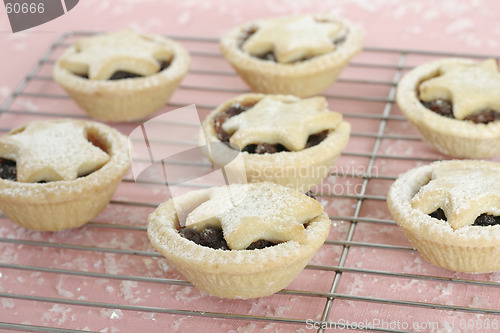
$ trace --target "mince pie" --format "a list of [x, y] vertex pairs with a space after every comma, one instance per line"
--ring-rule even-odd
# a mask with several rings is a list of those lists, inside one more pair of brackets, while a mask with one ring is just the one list
[[216, 167], [226, 167], [228, 158], [234, 150], [241, 151], [247, 182], [269, 181], [294, 188], [306, 192], [326, 178], [348, 141], [350, 133], [350, 124], [342, 120], [341, 113], [328, 111], [326, 99], [322, 97], [303, 99], [290, 95], [277, 95], [245, 94], [225, 102], [212, 112], [203, 122], [200, 143], [211, 147], [213, 143], [226, 143], [215, 149], [210, 149], [207, 155]]
[[211, 295], [226, 298], [252, 298], [270, 295], [284, 288], [299, 274], [326, 239], [330, 226], [330, 220], [318, 201], [293, 189], [268, 182], [263, 183], [237, 184], [190, 192], [161, 204], [148, 218], [148, 235], [153, 246], [163, 255], [190, 281], [199, 289]]
[[80, 39], [70, 46], [56, 62], [53, 73], [54, 78], [67, 92], [74, 101], [91, 116], [97, 118], [108, 121], [130, 121], [142, 119], [164, 106], [189, 70], [190, 60], [188, 52], [179, 44], [160, 35], [145, 34], [129, 29], [112, 33], [102, 34]]
[[107, 125], [88, 121], [66, 120], [54, 120], [52, 121], [34, 121], [14, 130], [0, 138], [0, 210], [10, 219], [28, 228], [39, 230], [54, 231], [83, 225], [92, 219], [105, 208], [130, 164], [127, 138]]
[[453, 157], [488, 158], [500, 154], [500, 73], [497, 62], [492, 58], [479, 63], [470, 60], [454, 58], [449, 58], [430, 62], [417, 67], [404, 76], [398, 85], [397, 100], [400, 109], [410, 121], [419, 131], [425, 140], [442, 153]]
[[360, 29], [347, 20], [328, 15], [302, 15], [298, 16], [267, 19], [247, 23], [232, 30], [221, 40], [221, 50], [223, 55], [231, 64], [246, 83], [256, 92], [279, 94], [291, 94], [302, 97], [316, 95], [330, 86], [350, 60], [362, 49], [363, 41], [363, 36]]
[[500, 271], [500, 164], [493, 162], [469, 160], [451, 160], [437, 162], [413, 169], [400, 176], [390, 188], [387, 199], [389, 210], [412, 244], [427, 260], [436, 265], [455, 271], [478, 273]]

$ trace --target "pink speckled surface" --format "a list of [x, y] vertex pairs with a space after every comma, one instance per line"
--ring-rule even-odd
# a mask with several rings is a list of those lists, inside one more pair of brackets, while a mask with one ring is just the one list
[[342, 0], [310, 1], [290, 0], [268, 1], [258, 0], [250, 3], [242, 0], [190, 0], [186, 1], [160, 0], [81, 0], [76, 7], [65, 15], [45, 24], [13, 35], [8, 24], [5, 10], [0, 10], [0, 40], [2, 59], [0, 66], [0, 102], [5, 99], [26, 74], [50, 43], [62, 33], [71, 30], [112, 31], [128, 26], [140, 28], [146, 31], [169, 34], [220, 37], [233, 26], [245, 21], [265, 17], [306, 12], [329, 12], [344, 16], [361, 25], [366, 33], [366, 45], [373, 46], [460, 52], [471, 51], [475, 53], [495, 54], [499, 49], [500, 24], [498, 18], [498, 2], [494, 0], [448, 0], [438, 1], [428, 0], [416, 1], [394, 0]]
[[[384, 199], [393, 177], [411, 167], [446, 158], [419, 140], [415, 128], [401, 119], [402, 113], [392, 104], [374, 164], [373, 177], [368, 181], [363, 202], [357, 207], [363, 179], [341, 175], [366, 172], [392, 85], [373, 81], [393, 82], [400, 56], [398, 52], [364, 51], [353, 60], [358, 65], [347, 67], [338, 82], [327, 91], [331, 108], [344, 114], [354, 134], [334, 169], [337, 174], [326, 179], [319, 198], [333, 221], [328, 241], [313, 258], [310, 264], [288, 288], [288, 292], [254, 300], [224, 300], [208, 296], [183, 282], [184, 278], [151, 248], [145, 230], [147, 215], [168, 195], [163, 187], [142, 187], [134, 183], [131, 172], [126, 176], [108, 207], [90, 224], [78, 229], [54, 233], [25, 230], [0, 215], [0, 331], [3, 323], [40, 326], [66, 329], [115, 332], [309, 332], [311, 327], [304, 323], [307, 319], [320, 320], [341, 261], [344, 241], [348, 238], [351, 217], [358, 213], [359, 219], [335, 291], [327, 321], [376, 324], [399, 322], [404, 326], [385, 328], [421, 332], [497, 332], [484, 326], [500, 318], [495, 312], [500, 312], [500, 273], [475, 275], [450, 272], [427, 263], [410, 245], [389, 214]], [[236, 24], [252, 19], [303, 12], [330, 12], [344, 16], [362, 26], [366, 35], [365, 46], [498, 55], [500, 30], [500, 3], [494, 0], [442, 1], [373, 0], [301, 1], [229, 1], [81, 0], [77, 7], [63, 17], [28, 31], [11, 34], [4, 9], [0, 9], [0, 106], [4, 103], [50, 45], [66, 31], [109, 31], [131, 26], [147, 31], [169, 35], [219, 37]], [[167, 107], [159, 112], [195, 103], [202, 118], [215, 106], [247, 88], [236, 75], [202, 75], [197, 70], [233, 71], [221, 57], [193, 56], [192, 72], [187, 76]], [[8, 129], [34, 119], [67, 115], [81, 117], [86, 115], [69, 99], [18, 96], [0, 118], [0, 129]], [[52, 80], [34, 79], [23, 89], [24, 93], [66, 95]], [[173, 143], [167, 146], [171, 151], [195, 146], [198, 127], [178, 125], [169, 130], [179, 132], [187, 146]], [[218, 53], [217, 43], [183, 42], [188, 49]], [[410, 67], [437, 57], [409, 53], [404, 66]], [[51, 76], [51, 62], [43, 65], [36, 74], [43, 77]], [[199, 159], [197, 171], [210, 172], [210, 166], [206, 159]], [[114, 124], [126, 135], [138, 124]], [[190, 172], [189, 168], [178, 166], [179, 177]], [[63, 48], [56, 48], [50, 59], [56, 59]], [[209, 177], [193, 186], [211, 184]], [[342, 327], [325, 331], [354, 331]], [[303, 321], [281, 323], [282, 318]], [[210, 91], [215, 86], [229, 91]], [[224, 318], [225, 315], [242, 315], [238, 318]], [[408, 307], [404, 301], [419, 302]], [[464, 308], [478, 308], [477, 313]], [[356, 82], [368, 79], [371, 83]], [[180, 191], [191, 190], [181, 186]]]

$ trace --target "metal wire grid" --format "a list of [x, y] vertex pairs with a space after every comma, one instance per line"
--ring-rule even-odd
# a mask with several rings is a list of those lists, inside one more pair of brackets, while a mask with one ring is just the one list
[[[335, 327], [336, 323], [329, 320], [329, 316], [334, 307], [334, 300], [362, 301], [375, 304], [389, 304], [397, 306], [458, 311], [494, 315], [500, 315], [500, 310], [465, 306], [458, 306], [429, 302], [411, 301], [352, 295], [338, 292], [338, 287], [344, 273], [376, 275], [385, 278], [413, 279], [498, 288], [500, 283], [488, 281], [479, 281], [438, 276], [349, 267], [345, 266], [349, 250], [354, 247], [377, 248], [398, 251], [415, 251], [412, 247], [354, 241], [353, 237], [358, 223], [394, 225], [395, 221], [359, 216], [363, 203], [368, 200], [385, 201], [385, 196], [366, 194], [369, 181], [375, 179], [393, 181], [397, 176], [372, 173], [377, 158], [409, 161], [430, 162], [435, 159], [415, 156], [402, 156], [383, 154], [379, 152], [383, 138], [410, 141], [420, 141], [418, 137], [402, 135], [391, 135], [384, 133], [388, 121], [406, 121], [404, 117], [390, 114], [394, 103], [396, 85], [404, 70], [411, 68], [405, 63], [409, 55], [486, 57], [485, 55], [455, 54], [433, 52], [367, 47], [365, 51], [398, 56], [397, 64], [382, 64], [358, 62], [351, 62], [350, 67], [382, 68], [395, 70], [394, 78], [389, 81], [366, 79], [339, 79], [339, 82], [389, 86], [389, 94], [385, 98], [366, 96], [324, 95], [329, 98], [351, 100], [355, 102], [378, 102], [385, 103], [382, 114], [344, 114], [346, 118], [379, 120], [378, 130], [374, 133], [351, 133], [352, 137], [375, 139], [371, 153], [344, 152], [343, 156], [369, 158], [368, 166], [364, 173], [333, 172], [335, 176], [358, 179], [362, 181], [360, 194], [342, 195], [319, 193], [320, 196], [338, 197], [356, 200], [354, 214], [347, 216], [330, 216], [332, 221], [349, 221], [350, 225], [345, 240], [327, 240], [324, 246], [337, 245], [343, 247], [338, 265], [308, 265], [306, 269], [336, 272], [329, 292], [313, 292], [297, 290], [282, 290], [280, 294], [315, 297], [326, 300], [318, 325], [325, 324]], [[269, 316], [256, 316], [223, 312], [195, 311], [157, 307], [128, 305], [47, 297], [30, 294], [15, 294], [7, 292], [0, 292], [0, 298], [110, 309], [116, 309], [177, 315], [224, 319], [305, 325], [304, 319]], [[50, 59], [56, 49], [68, 46], [67, 40], [74, 37], [89, 35], [89, 32], [73, 32], [64, 34], [54, 42], [1, 107], [0, 114], [33, 115], [44, 117], [58, 116], [51, 113], [39, 112], [34, 113], [23, 109], [12, 109], [11, 105], [20, 97], [28, 97], [50, 99], [69, 99], [67, 95], [59, 95], [25, 92], [29, 83], [36, 80], [54, 84], [50, 76], [39, 74], [41, 66], [55, 62]], [[100, 273], [4, 263], [0, 263], [0, 269], [50, 273], [83, 277], [101, 278], [172, 285], [190, 285], [188, 281], [181, 280]], [[150, 257], [162, 257], [158, 253], [131, 249], [118, 249], [7, 238], [0, 238], [0, 243], [54, 248], [62, 250], [75, 250]], [[83, 331], [14, 323], [5, 321], [0, 323], [0, 328], [22, 331], [51, 332], [83, 332]], [[227, 92], [237, 94], [247, 92], [245, 89], [184, 85], [179, 89], [206, 90], [213, 92]], [[146, 231], [146, 226], [123, 225], [91, 222], [93, 228], [113, 228], [127, 230]], [[232, 76], [237, 75], [232, 71], [223, 71], [208, 69], [197, 69], [190, 72], [204, 75], [223, 76]], [[216, 38], [171, 36], [181, 42], [218, 43]], [[111, 204], [155, 208], [156, 204], [113, 200]], [[385, 332], [417, 332], [406, 330], [358, 326], [357, 330], [365, 330]], [[222, 57], [218, 52], [198, 51], [189, 51], [192, 55], [209, 58]], [[212, 109], [217, 105], [196, 105], [201, 108]], [[176, 144], [197, 145], [192, 142], [176, 142]], [[88, 118], [82, 114], [68, 117]], [[11, 129], [0, 127], [0, 132], [6, 132]], [[173, 107], [179, 107], [184, 105], [169, 103]], [[130, 178], [122, 182], [134, 182]], [[325, 331], [321, 327], [318, 332]], [[193, 124], [180, 124], [188, 126]]]

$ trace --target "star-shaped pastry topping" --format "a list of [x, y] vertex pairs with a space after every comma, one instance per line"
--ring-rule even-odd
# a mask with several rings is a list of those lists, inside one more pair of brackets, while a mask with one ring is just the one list
[[300, 243], [305, 241], [307, 236], [303, 224], [322, 214], [323, 208], [319, 202], [293, 189], [270, 183], [253, 183], [244, 185], [238, 184], [212, 189], [210, 193], [210, 199], [193, 210], [188, 216], [186, 222], [186, 227], [196, 228], [202, 230], [208, 227], [217, 227], [222, 228], [224, 237], [230, 249], [235, 250], [241, 250], [245, 249], [254, 242], [261, 239], [276, 242], [296, 241]]
[[334, 129], [341, 123], [342, 118], [341, 114], [327, 110], [327, 103], [324, 97], [315, 97], [307, 99], [294, 98], [287, 102], [276, 99], [272, 96], [267, 96], [261, 100], [250, 109], [228, 119], [222, 126], [227, 133], [231, 134], [230, 143], [234, 144], [241, 148], [251, 144], [267, 143], [272, 144], [281, 144], [291, 151], [299, 151], [304, 149], [308, 138], [311, 134], [315, 134], [328, 129]]
[[500, 112], [500, 74], [497, 63], [495, 59], [489, 59], [479, 64], [445, 64], [440, 67], [440, 76], [424, 81], [420, 86], [420, 99], [427, 102], [438, 99], [450, 100], [453, 104], [453, 113], [456, 119], [463, 120], [468, 116], [487, 109], [492, 109]]
[[141, 34], [131, 29], [127, 29], [122, 31], [79, 39], [75, 43], [75, 51], [68, 53], [61, 58], [61, 66], [76, 74], [84, 75], [87, 74], [90, 80], [108, 80], [116, 71], [124, 71], [144, 76], [153, 74], [160, 71], [160, 61], [169, 61], [173, 55], [173, 51], [171, 47], [162, 40], [150, 35]]
[[69, 121], [35, 121], [30, 123], [21, 131], [10, 134], [0, 138], [0, 157], [16, 161], [17, 173], [17, 181], [34, 183], [41, 181], [75, 180], [79, 175], [86, 175], [98, 169], [109, 160], [110, 156], [87, 140], [86, 125], [82, 122], [67, 120]]
[[311, 16], [298, 16], [294, 17], [280, 18], [266, 20], [259, 24], [258, 29], [243, 45], [243, 50], [251, 55], [258, 56], [273, 51], [279, 63], [290, 63], [301, 59], [320, 55], [334, 51], [335, 47], [332, 41], [336, 35], [340, 33], [342, 29], [342, 24], [334, 22], [319, 22]]
[[486, 213], [495, 216], [500, 215], [500, 175], [497, 169], [476, 168], [476, 166], [457, 169], [445, 167], [434, 169], [428, 184], [424, 185], [412, 200], [412, 204], [413, 208], [421, 210], [426, 214], [430, 214], [439, 208], [443, 210], [451, 227], [455, 230], [474, 223], [475, 219], [481, 214]]

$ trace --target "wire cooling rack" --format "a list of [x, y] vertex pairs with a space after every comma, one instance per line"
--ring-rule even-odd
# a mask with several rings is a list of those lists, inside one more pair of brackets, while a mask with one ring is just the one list
[[[78, 229], [55, 233], [31, 231], [18, 226], [0, 214], [0, 328], [5, 330], [47, 332], [133, 332], [146, 329], [151, 332], [263, 332], [354, 331], [365, 330], [383, 332], [496, 332], [500, 324], [499, 273], [474, 275], [450, 272], [430, 265], [412, 248], [387, 211], [384, 194], [398, 174], [413, 167], [447, 158], [425, 145], [394, 103], [396, 85], [401, 76], [414, 66], [439, 57], [458, 56], [480, 59], [485, 55], [453, 54], [367, 47], [346, 68], [337, 82], [324, 94], [333, 110], [341, 112], [353, 128], [350, 142], [328, 178], [315, 193], [332, 219], [332, 229], [327, 240], [303, 272], [284, 290], [272, 296], [250, 300], [225, 300], [205, 295], [197, 290], [149, 245], [146, 233], [146, 217], [166, 197], [163, 189], [152, 189], [136, 184], [130, 174], [124, 178], [109, 206], [93, 221]], [[52, 79], [51, 72], [55, 60], [74, 39], [91, 33], [77, 32], [64, 34], [50, 47], [0, 109], [0, 129], [2, 133], [31, 120], [61, 117], [88, 118]], [[195, 103], [201, 118], [222, 102], [248, 89], [219, 53], [217, 39], [173, 36], [190, 50], [193, 62], [191, 70], [170, 102], [160, 113]], [[161, 142], [181, 151], [197, 145], [197, 124], [179, 121], [169, 125], [187, 135]], [[208, 173], [211, 167], [208, 160], [177, 162], [181, 173], [193, 168], [201, 168]], [[139, 123], [117, 124], [110, 124], [128, 135]], [[211, 185], [201, 182], [197, 184], [176, 184], [181, 189], [188, 190]]]

